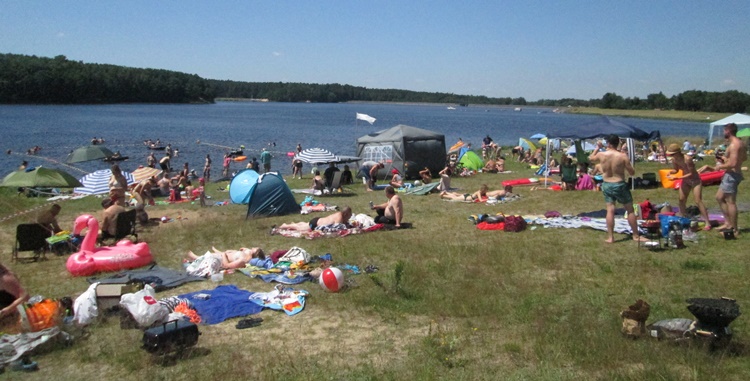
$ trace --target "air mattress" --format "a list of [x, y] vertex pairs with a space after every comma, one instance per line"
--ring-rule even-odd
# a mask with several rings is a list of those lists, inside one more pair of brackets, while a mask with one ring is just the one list
[[238, 156], [231, 159], [237, 162], [245, 161], [247, 158], [247, 156]]
[[505, 180], [502, 183], [503, 186], [514, 186], [533, 185], [537, 184], [540, 182], [539, 178], [524, 178], [520, 179]]
[[[715, 171], [711, 172], [705, 172], [700, 174], [701, 182], [703, 186], [714, 185], [720, 184], [725, 171]], [[673, 184], [674, 189], [678, 189], [681, 187], [682, 179], [674, 180], [674, 186]]]

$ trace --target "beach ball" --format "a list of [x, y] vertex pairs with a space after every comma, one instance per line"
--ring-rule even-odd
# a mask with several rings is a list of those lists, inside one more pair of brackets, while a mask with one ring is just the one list
[[417, 187], [421, 186], [423, 185], [421, 181], [420, 180], [416, 180], [414, 183], [414, 186]]
[[319, 278], [319, 283], [323, 289], [329, 292], [337, 292], [343, 287], [344, 283], [344, 277], [342, 271], [334, 267], [330, 267], [323, 271]]

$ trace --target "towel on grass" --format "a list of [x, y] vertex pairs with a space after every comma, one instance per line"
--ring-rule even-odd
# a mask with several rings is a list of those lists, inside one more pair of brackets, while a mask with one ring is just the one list
[[[200, 315], [202, 323], [210, 325], [220, 323], [230, 318], [256, 314], [264, 308], [249, 299], [254, 293], [249, 291], [240, 289], [233, 285], [221, 285], [212, 290], [205, 290], [179, 295], [179, 298], [190, 300], [194, 308]], [[206, 294], [210, 296], [206, 299], [196, 298], [195, 294]]]

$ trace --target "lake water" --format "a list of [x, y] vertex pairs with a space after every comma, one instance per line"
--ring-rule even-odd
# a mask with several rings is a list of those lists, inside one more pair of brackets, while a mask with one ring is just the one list
[[[75, 164], [77, 171], [55, 163], [64, 161], [67, 154], [75, 148], [88, 144], [93, 137], [103, 137], [111, 149], [131, 158], [120, 165], [124, 170], [132, 170], [143, 164], [149, 151], [142, 144], [143, 139], [158, 139], [179, 149], [179, 157], [173, 160], [172, 167], [178, 169], [187, 161], [197, 172], [201, 172], [205, 155], [210, 154], [214, 161], [212, 177], [217, 178], [221, 171], [221, 159], [227, 147], [238, 148], [242, 143], [248, 156], [257, 156], [265, 146], [275, 155], [272, 168], [290, 174], [291, 159], [286, 155], [301, 142], [303, 148], [322, 147], [341, 155], [354, 155], [356, 139], [366, 134], [404, 124], [439, 132], [445, 134], [448, 147], [460, 138], [479, 147], [486, 133], [501, 145], [515, 145], [520, 137], [528, 137], [554, 127], [572, 128], [591, 120], [594, 116], [554, 113], [547, 109], [524, 108], [520, 113], [510, 108], [470, 106], [449, 110], [446, 106], [430, 105], [364, 104], [323, 104], [221, 102], [207, 105], [102, 105], [72, 106], [0, 105], [0, 128], [3, 132], [2, 151], [12, 150], [13, 154], [0, 156], [0, 176], [16, 169], [22, 160], [27, 160], [31, 166], [61, 167], [77, 177], [87, 172], [108, 167], [106, 163], [98, 161]], [[678, 135], [705, 138], [709, 124], [646, 119], [615, 118], [647, 131], [660, 130], [663, 136]], [[356, 111], [378, 118], [375, 124], [355, 120]], [[38, 156], [25, 156], [26, 150], [36, 145], [43, 147]], [[233, 169], [243, 168], [245, 163], [234, 163]], [[156, 151], [158, 159], [164, 154]]]

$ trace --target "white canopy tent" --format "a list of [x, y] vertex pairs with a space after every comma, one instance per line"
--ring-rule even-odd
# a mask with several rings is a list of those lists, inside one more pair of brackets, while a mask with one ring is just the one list
[[709, 131], [708, 142], [709, 147], [711, 147], [714, 133], [715, 126], [723, 126], [730, 123], [734, 123], [738, 125], [750, 125], [750, 115], [738, 113], [717, 121], [710, 123]]

